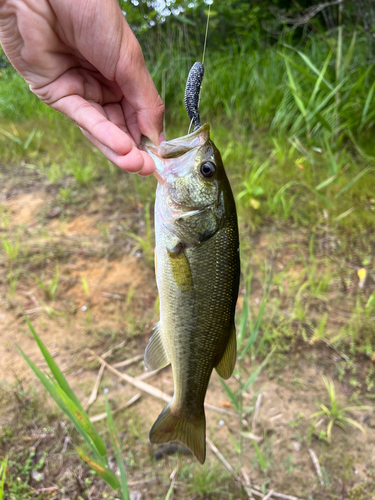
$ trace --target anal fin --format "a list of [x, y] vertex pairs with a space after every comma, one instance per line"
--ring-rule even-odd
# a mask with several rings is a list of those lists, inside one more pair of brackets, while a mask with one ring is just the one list
[[215, 368], [218, 374], [224, 379], [228, 379], [232, 374], [235, 366], [236, 360], [236, 335], [235, 326], [233, 325], [228, 343], [227, 344], [225, 351], [220, 361]]
[[145, 367], [150, 371], [158, 370], [170, 364], [168, 357], [163, 344], [161, 333], [161, 329], [160, 322], [158, 322], [155, 327], [154, 332], [149, 341], [145, 351], [144, 360]]

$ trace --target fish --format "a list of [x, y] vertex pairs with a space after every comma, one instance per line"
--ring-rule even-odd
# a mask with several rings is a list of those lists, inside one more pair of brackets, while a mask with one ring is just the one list
[[154, 160], [158, 182], [155, 205], [155, 270], [160, 303], [160, 318], [145, 350], [144, 362], [147, 370], [157, 370], [172, 364], [174, 392], [171, 402], [164, 408], [152, 427], [149, 436], [150, 442], [160, 444], [172, 441], [180, 441], [191, 450], [200, 463], [204, 464], [206, 453], [206, 423], [204, 402], [209, 382], [213, 369], [224, 379], [228, 379], [233, 372], [236, 360], [235, 308], [238, 294], [240, 274], [239, 235], [235, 202], [219, 151], [210, 138], [210, 128], [208, 124], [201, 125], [198, 111], [199, 89], [203, 76], [203, 69], [196, 62], [190, 72], [186, 86], [185, 105], [195, 130], [185, 136], [162, 142], [158, 147], [145, 140], [143, 147]]

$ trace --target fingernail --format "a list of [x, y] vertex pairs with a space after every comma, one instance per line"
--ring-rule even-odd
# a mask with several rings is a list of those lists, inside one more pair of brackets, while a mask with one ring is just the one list
[[159, 144], [164, 141], [166, 140], [164, 133], [163, 131], [159, 136]]

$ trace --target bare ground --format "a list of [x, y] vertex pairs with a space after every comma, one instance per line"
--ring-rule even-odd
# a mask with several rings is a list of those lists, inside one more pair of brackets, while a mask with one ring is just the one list
[[[120, 236], [124, 231], [121, 221], [128, 216], [139, 217], [139, 207], [133, 206], [109, 216], [102, 214], [100, 200], [105, 200], [106, 192], [99, 189], [96, 201], [67, 215], [55, 206], [53, 193], [43, 187], [13, 189], [3, 188], [1, 208], [4, 219], [0, 236], [14, 242], [19, 241], [20, 251], [12, 269], [19, 273], [13, 293], [10, 286], [8, 257], [4, 251], [0, 259], [0, 397], [0, 457], [8, 453], [11, 460], [10, 474], [19, 474], [26, 485], [18, 498], [92, 499], [103, 498], [111, 492], [76, 459], [73, 445], [78, 442], [77, 436], [47, 397], [17, 350], [16, 344], [40, 367], [46, 367], [22, 315], [24, 310], [81, 401], [86, 402], [96, 382], [99, 366], [92, 353], [102, 354], [119, 345], [107, 359], [112, 364], [142, 354], [157, 317], [157, 294], [152, 267], [134, 241]], [[148, 443], [148, 431], [165, 404], [144, 392], [134, 405], [116, 414], [116, 423], [120, 431], [133, 498], [151, 499], [164, 498], [169, 487], [169, 475], [178, 467], [172, 498], [251, 498], [243, 486], [249, 478], [254, 498], [264, 498], [268, 490], [305, 499], [375, 499], [375, 418], [372, 385], [364, 382], [374, 372], [372, 361], [353, 356], [355, 369], [341, 377], [343, 365], [347, 366], [346, 355], [321, 340], [312, 344], [301, 338], [309, 334], [309, 329], [324, 308], [331, 312], [328, 325], [332, 337], [345, 324], [347, 311], [336, 285], [328, 294], [324, 306], [310, 302], [309, 324], [289, 322], [290, 346], [288, 337], [244, 397], [244, 410], [241, 423], [239, 417], [207, 409], [207, 434], [241, 479], [241, 485], [208, 448], [207, 464], [202, 468], [190, 455], [166, 456], [157, 461], [152, 455], [158, 450]], [[303, 245], [305, 234], [281, 231], [263, 232], [252, 238], [253, 253], [260, 260], [272, 249], [274, 266], [288, 271], [282, 282], [284, 291], [300, 275], [303, 265], [292, 260], [294, 250], [291, 244]], [[318, 410], [318, 403], [328, 404], [328, 395], [321, 375], [334, 379], [338, 403], [344, 407], [362, 403], [372, 406], [371, 410], [350, 412], [350, 417], [365, 427], [366, 435], [348, 424], [346, 432], [334, 425], [331, 444], [323, 439], [328, 420], [323, 420], [314, 429], [310, 416]], [[105, 370], [98, 397], [89, 410], [90, 417], [104, 410], [102, 391], [107, 386], [113, 407], [119, 407], [140, 391]], [[231, 414], [236, 412], [214, 373], [205, 401]], [[172, 381], [170, 368], [145, 381], [171, 395]], [[37, 283], [35, 275], [50, 285], [58, 265], [59, 286], [53, 300]], [[262, 293], [261, 274], [254, 273], [251, 301], [255, 305]], [[143, 374], [142, 362], [138, 361], [126, 369], [126, 373], [136, 377]], [[263, 358], [261, 354], [256, 361], [246, 361], [243, 368], [251, 373]], [[44, 479], [38, 481], [33, 471], [43, 455], [44, 465], [39, 467]], [[250, 431], [259, 438], [260, 459], [249, 435]], [[346, 282], [349, 293], [357, 276], [354, 269]], [[316, 454], [321, 470], [320, 479], [312, 459], [311, 450]], [[281, 293], [280, 309], [287, 310], [288, 298]], [[30, 467], [25, 467], [31, 450], [36, 454]], [[235, 391], [238, 387], [238, 382], [233, 376], [228, 385]], [[259, 408], [254, 419], [254, 406], [258, 400]], [[17, 461], [24, 464], [20, 473], [16, 466]], [[263, 487], [263, 493], [256, 494], [256, 486]], [[238, 305], [239, 311], [243, 298], [243, 289]], [[242, 452], [236, 449], [242, 440]]]

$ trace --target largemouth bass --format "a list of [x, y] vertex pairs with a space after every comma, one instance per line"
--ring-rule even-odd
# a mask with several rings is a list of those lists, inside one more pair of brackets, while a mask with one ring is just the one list
[[[161, 144], [157, 147], [148, 142], [143, 146], [155, 161], [158, 181], [155, 206], [156, 276], [160, 300], [160, 319], [145, 351], [145, 365], [150, 371], [172, 364], [175, 395], [159, 416], [150, 432], [150, 442], [163, 443], [177, 440], [188, 446], [202, 464], [205, 460], [205, 434], [206, 430], [204, 401], [211, 374], [214, 368], [221, 377], [228, 379], [232, 374], [236, 359], [236, 339], [234, 319], [239, 283], [240, 268], [238, 227], [234, 198], [223, 165], [219, 151], [210, 139], [210, 125], [200, 126], [198, 114], [194, 133]], [[186, 105], [189, 114], [189, 101]]]

